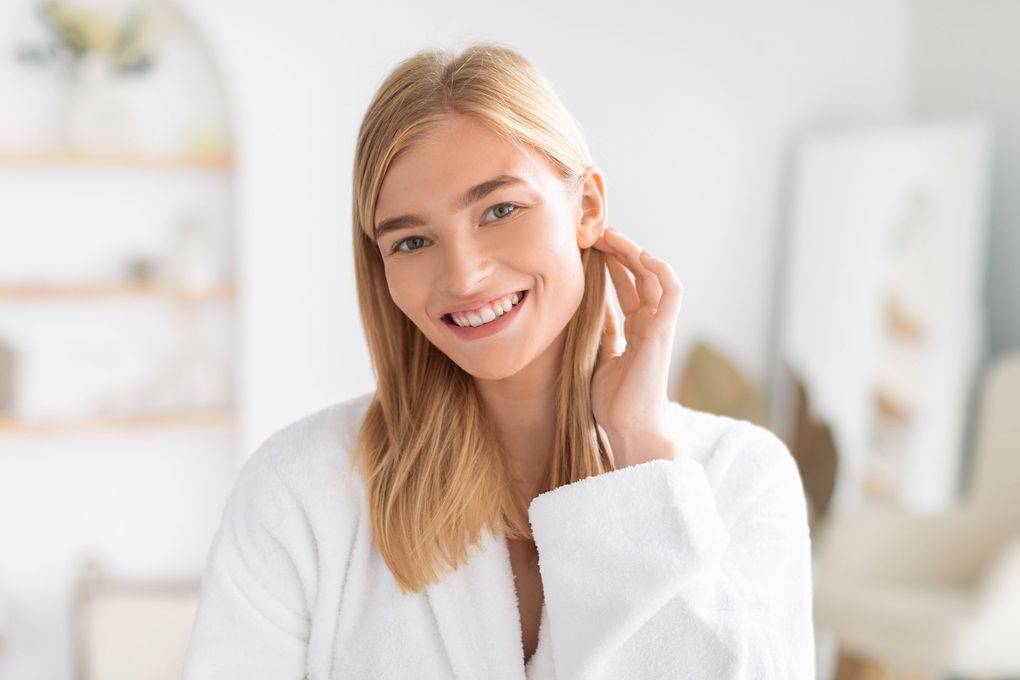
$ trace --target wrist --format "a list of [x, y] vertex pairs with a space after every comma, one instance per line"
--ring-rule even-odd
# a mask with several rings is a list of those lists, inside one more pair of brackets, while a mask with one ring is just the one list
[[676, 445], [672, 438], [660, 433], [632, 434], [628, 435], [606, 432], [614, 462], [617, 468], [626, 467], [657, 459], [666, 460], [675, 460], [677, 453]]

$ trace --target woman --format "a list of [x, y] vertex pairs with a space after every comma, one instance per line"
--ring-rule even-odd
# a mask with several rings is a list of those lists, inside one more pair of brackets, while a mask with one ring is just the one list
[[[667, 375], [682, 287], [671, 267], [608, 226], [605, 182], [575, 123], [544, 78], [521, 56], [503, 45], [477, 44], [456, 55], [430, 49], [402, 62], [381, 86], [363, 119], [354, 160], [353, 241], [360, 308], [378, 389], [311, 414], [269, 437], [243, 467], [210, 552], [184, 678], [452, 678], [479, 679], [808, 678], [814, 675], [809, 541], [805, 500], [796, 466], [780, 439], [751, 423], [695, 411], [667, 401]], [[622, 330], [607, 296], [610, 280], [624, 315]]]

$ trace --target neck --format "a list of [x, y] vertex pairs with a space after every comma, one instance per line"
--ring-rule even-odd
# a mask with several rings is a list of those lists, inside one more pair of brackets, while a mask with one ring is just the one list
[[518, 489], [529, 501], [539, 493], [543, 475], [553, 450], [560, 369], [565, 339], [565, 332], [526, 367], [514, 375], [497, 380], [475, 380], [480, 397], [494, 428], [497, 438], [507, 457], [508, 468]]

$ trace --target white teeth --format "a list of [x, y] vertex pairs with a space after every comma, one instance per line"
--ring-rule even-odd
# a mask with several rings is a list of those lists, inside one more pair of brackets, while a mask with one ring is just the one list
[[489, 306], [483, 307], [479, 312], [462, 312], [450, 315], [456, 324], [462, 327], [475, 327], [492, 321], [510, 310], [521, 301], [521, 296], [515, 293]]

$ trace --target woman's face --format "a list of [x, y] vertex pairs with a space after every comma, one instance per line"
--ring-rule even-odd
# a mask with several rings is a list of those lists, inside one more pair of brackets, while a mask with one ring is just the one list
[[[581, 187], [572, 190], [543, 156], [523, 152], [471, 117], [451, 116], [396, 158], [384, 178], [376, 208], [377, 245], [383, 258], [389, 292], [394, 302], [436, 347], [475, 378], [495, 380], [514, 375], [550, 347], [567, 325], [582, 299], [584, 282], [580, 253], [597, 241], [605, 227], [604, 183], [600, 172], [592, 167]], [[386, 228], [395, 218], [413, 216], [393, 229]], [[516, 304], [505, 298], [526, 291]], [[459, 328], [453, 317], [469, 326]]]

